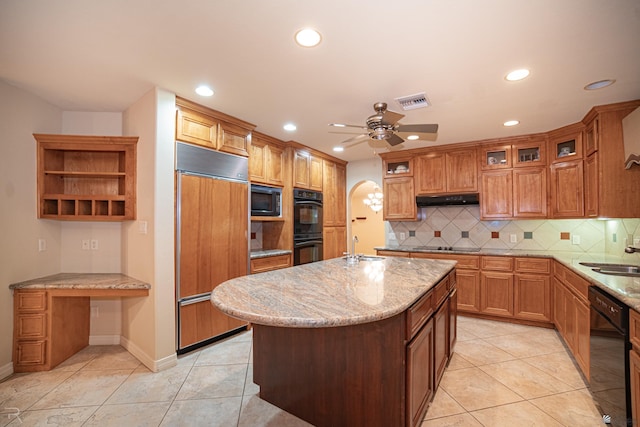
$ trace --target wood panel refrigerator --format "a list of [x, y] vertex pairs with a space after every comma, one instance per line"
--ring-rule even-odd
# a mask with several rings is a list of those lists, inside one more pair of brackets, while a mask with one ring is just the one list
[[176, 273], [177, 353], [181, 354], [242, 330], [246, 328], [246, 322], [229, 317], [214, 307], [210, 301], [211, 291], [222, 282], [237, 277], [247, 275], [249, 271], [249, 255], [248, 232], [249, 217], [248, 180], [248, 162], [246, 158], [178, 142], [176, 146]]

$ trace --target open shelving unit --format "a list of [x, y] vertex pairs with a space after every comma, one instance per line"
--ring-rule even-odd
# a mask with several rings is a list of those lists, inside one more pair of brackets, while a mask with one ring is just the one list
[[118, 221], [135, 219], [136, 208], [136, 149], [138, 137], [93, 136], [34, 134], [38, 147], [38, 188], [39, 202], [38, 217], [49, 219], [91, 221]]

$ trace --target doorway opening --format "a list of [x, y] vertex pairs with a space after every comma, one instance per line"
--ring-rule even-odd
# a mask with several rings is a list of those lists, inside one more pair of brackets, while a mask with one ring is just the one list
[[373, 181], [368, 180], [357, 183], [351, 190], [349, 200], [350, 207], [349, 236], [349, 250], [351, 247], [351, 242], [354, 236], [358, 236], [358, 242], [356, 245], [356, 252], [360, 254], [375, 255], [376, 253], [375, 247], [385, 247], [385, 228], [382, 210], [376, 212], [369, 207], [364, 201], [370, 193], [374, 193], [375, 189], [382, 189], [379, 185]]

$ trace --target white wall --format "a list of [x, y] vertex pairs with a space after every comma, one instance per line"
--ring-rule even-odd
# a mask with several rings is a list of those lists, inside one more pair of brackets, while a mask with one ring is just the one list
[[359, 184], [368, 181], [372, 181], [378, 184], [382, 190], [383, 183], [382, 178], [382, 159], [378, 156], [374, 156], [369, 159], [351, 162], [347, 163], [347, 182], [346, 186], [347, 202], [347, 217], [348, 221], [347, 228], [347, 242], [351, 242], [352, 236], [352, 229], [350, 220], [353, 216], [351, 209], [351, 196], [355, 187]]
[[[126, 134], [139, 136], [137, 155], [137, 220], [124, 225], [122, 234], [123, 246], [126, 250], [123, 254], [123, 273], [151, 283], [150, 296], [143, 298], [128, 298], [123, 301], [123, 334], [126, 348], [137, 357], [150, 369], [156, 371], [173, 365], [177, 362], [175, 350], [174, 231], [174, 179], [175, 95], [160, 89], [155, 89], [144, 96], [126, 111], [124, 117], [124, 130]], [[140, 232], [141, 221], [147, 222], [147, 235]]]
[[[0, 80], [0, 228], [1, 241], [0, 246], [0, 379], [12, 373], [13, 298], [8, 286], [13, 283], [43, 276], [59, 272], [61, 255], [60, 247], [61, 239], [61, 227], [59, 221], [37, 220], [36, 157], [36, 143], [32, 133], [61, 133], [62, 111], [39, 98]], [[38, 252], [38, 239], [45, 239], [48, 250], [42, 252]]]

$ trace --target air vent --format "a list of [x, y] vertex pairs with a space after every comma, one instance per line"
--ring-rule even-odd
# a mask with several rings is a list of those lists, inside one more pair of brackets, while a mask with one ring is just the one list
[[395, 99], [402, 108], [404, 110], [409, 110], [427, 107], [430, 105], [425, 93], [416, 94], [402, 97], [400, 97]]

